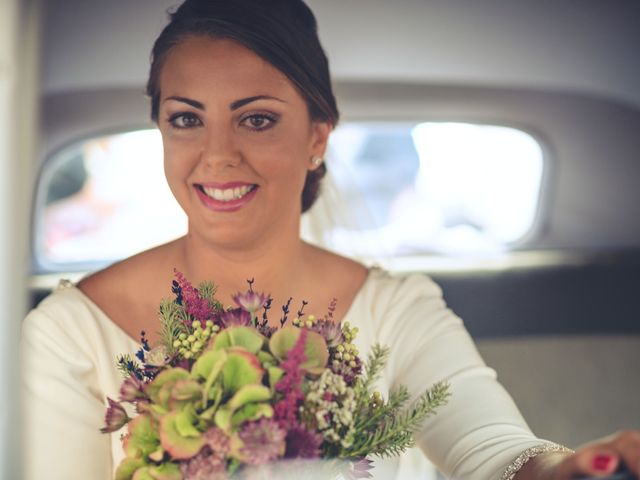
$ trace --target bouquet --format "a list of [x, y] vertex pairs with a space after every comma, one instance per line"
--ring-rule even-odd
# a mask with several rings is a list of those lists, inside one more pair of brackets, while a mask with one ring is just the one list
[[[161, 326], [159, 344], [152, 348], [142, 331], [141, 348], [134, 356], [121, 354], [116, 363], [124, 375], [117, 402], [109, 397], [103, 433], [114, 432], [127, 425], [127, 433], [121, 437], [126, 457], [116, 469], [116, 480], [161, 480], [224, 479], [245, 474], [255, 467], [267, 468], [279, 460], [327, 459], [345, 478], [369, 478], [372, 465], [371, 458], [398, 455], [413, 444], [413, 434], [425, 418], [446, 402], [449, 394], [447, 383], [437, 383], [409, 405], [410, 394], [404, 386], [391, 391], [386, 400], [374, 388], [388, 357], [388, 349], [375, 344], [365, 363], [354, 344], [358, 329], [346, 323], [334, 323], [335, 299], [322, 319], [304, 312], [306, 301], [294, 317], [290, 311], [291, 298], [283, 308], [278, 327], [269, 326], [268, 318], [272, 301], [267, 295], [254, 291], [251, 279], [247, 291], [233, 296], [235, 307], [225, 307], [215, 298], [216, 288], [212, 282], [204, 282], [195, 288], [179, 271], [171, 287], [176, 298], [162, 300], [159, 311]], [[130, 418], [122, 403], [132, 404], [136, 414]]]

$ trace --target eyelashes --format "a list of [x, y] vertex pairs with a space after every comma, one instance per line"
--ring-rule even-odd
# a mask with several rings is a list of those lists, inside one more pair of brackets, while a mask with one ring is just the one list
[[275, 125], [278, 120], [277, 116], [271, 114], [263, 113], [257, 113], [248, 115], [241, 120], [241, 124], [246, 124], [247, 127], [254, 131], [262, 131], [270, 128]]
[[[240, 125], [244, 126], [254, 132], [258, 132], [270, 129], [279, 121], [279, 116], [271, 113], [263, 112], [258, 113], [253, 113], [246, 115], [240, 119]], [[168, 116], [167, 121], [173, 128], [183, 130], [200, 127], [204, 124], [197, 114], [190, 112], [179, 112]]]
[[179, 129], [185, 129], [197, 127], [202, 125], [201, 121], [197, 115], [191, 112], [181, 112], [173, 114], [168, 117], [167, 122], [173, 127]]

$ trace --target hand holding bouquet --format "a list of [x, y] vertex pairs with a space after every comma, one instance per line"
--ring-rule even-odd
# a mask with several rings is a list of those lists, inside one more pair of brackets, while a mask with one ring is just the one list
[[[253, 281], [249, 281], [249, 291], [233, 296], [236, 307], [225, 309], [215, 297], [215, 285], [205, 281], [196, 289], [177, 271], [172, 290], [177, 298], [163, 300], [160, 306], [161, 343], [151, 348], [142, 332], [142, 346], [134, 358], [128, 355], [119, 356], [118, 365], [125, 375], [118, 403], [110, 398], [103, 432], [114, 432], [127, 425], [123, 441], [126, 457], [116, 471], [116, 480], [226, 479], [235, 473], [283, 459], [336, 459], [343, 475], [348, 478], [370, 478], [371, 456], [398, 455], [413, 444], [412, 434], [426, 417], [448, 400], [448, 385], [437, 383], [408, 407], [409, 393], [403, 386], [391, 392], [386, 401], [373, 389], [388, 356], [388, 350], [375, 344], [366, 362], [362, 363], [354, 343], [358, 328], [333, 322], [334, 300], [323, 319], [303, 313], [306, 302], [290, 322], [289, 303], [284, 306], [279, 328], [270, 327], [267, 318], [272, 302], [267, 296], [253, 291]], [[121, 403], [133, 404], [137, 415], [131, 419]]]

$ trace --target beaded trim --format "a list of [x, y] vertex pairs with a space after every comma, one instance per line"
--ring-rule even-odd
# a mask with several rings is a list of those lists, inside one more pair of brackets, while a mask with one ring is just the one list
[[515, 476], [530, 459], [539, 455], [542, 454], [554, 452], [559, 452], [574, 453], [574, 451], [564, 446], [550, 442], [529, 448], [523, 452], [516, 458], [513, 461], [505, 470], [499, 480], [513, 480]]
[[58, 285], [56, 286], [56, 290], [59, 290], [66, 289], [74, 287], [74, 283], [67, 279], [60, 279]]

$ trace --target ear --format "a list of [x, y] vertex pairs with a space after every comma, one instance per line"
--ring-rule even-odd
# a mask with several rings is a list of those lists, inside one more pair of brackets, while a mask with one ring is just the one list
[[[329, 122], [319, 121], [313, 121], [311, 125], [312, 130], [311, 134], [310, 153], [310, 158], [317, 157], [324, 158], [330, 133], [333, 129], [333, 125]], [[310, 167], [311, 171], [315, 169], [320, 165], [311, 165]]]

